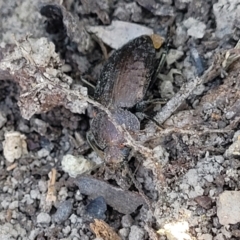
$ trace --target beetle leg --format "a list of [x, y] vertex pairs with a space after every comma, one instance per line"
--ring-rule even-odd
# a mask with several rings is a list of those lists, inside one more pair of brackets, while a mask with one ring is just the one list
[[98, 148], [96, 143], [91, 133], [92, 132], [87, 132], [86, 137], [87, 141], [90, 146], [98, 155], [103, 161], [104, 159], [104, 152]]

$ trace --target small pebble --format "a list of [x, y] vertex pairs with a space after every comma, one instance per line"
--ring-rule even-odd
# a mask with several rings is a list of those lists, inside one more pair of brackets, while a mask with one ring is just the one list
[[127, 238], [127, 237], [129, 234], [129, 228], [123, 228], [119, 230], [119, 235], [123, 238]]
[[206, 196], [199, 196], [194, 199], [199, 205], [205, 209], [210, 209], [212, 206], [212, 199], [210, 197]]
[[30, 196], [32, 199], [36, 199], [39, 198], [40, 194], [39, 190], [31, 190], [30, 192]]
[[68, 219], [68, 218], [70, 215], [72, 211], [72, 206], [73, 208], [72, 202], [69, 200], [62, 202], [58, 207], [56, 212], [52, 217], [53, 221], [54, 221], [59, 224], [63, 222]]
[[62, 229], [63, 233], [66, 235], [70, 233], [71, 229], [71, 227], [70, 226], [66, 226], [66, 227]]
[[183, 51], [180, 51], [175, 49], [171, 49], [170, 51], [169, 49], [169, 52], [166, 57], [166, 61], [168, 66], [172, 64], [178, 60], [184, 55]]
[[205, 35], [206, 25], [202, 22], [198, 20], [191, 17], [187, 19], [183, 22], [184, 26], [188, 29], [187, 32], [188, 35], [193, 37], [197, 39], [201, 39]]
[[41, 212], [43, 213], [38, 214], [37, 219], [37, 223], [42, 224], [49, 224], [51, 222], [51, 218], [49, 214], [45, 213]]
[[173, 98], [171, 97], [175, 94], [173, 89], [173, 85], [171, 81], [163, 81], [160, 85], [161, 94], [162, 98], [167, 99]]
[[122, 218], [121, 222], [123, 227], [125, 228], [130, 227], [132, 226], [133, 220], [131, 216], [132, 215], [124, 215]]
[[47, 190], [47, 182], [42, 180], [39, 180], [38, 185], [40, 192], [45, 193]]
[[129, 239], [130, 240], [143, 240], [144, 238], [144, 230], [141, 228], [135, 225], [133, 225], [130, 230]]
[[38, 158], [42, 158], [47, 157], [50, 153], [47, 149], [43, 148], [41, 149], [37, 152]]
[[105, 213], [107, 209], [107, 206], [105, 200], [102, 196], [96, 198], [89, 203], [86, 208], [86, 212], [93, 217], [99, 219], [105, 219], [106, 217]]
[[14, 201], [9, 204], [9, 209], [14, 209], [18, 208], [18, 201]]
[[240, 214], [239, 216], [240, 208], [240, 191], [224, 191], [224, 192], [220, 194], [217, 203], [217, 215], [219, 219], [220, 224], [225, 225], [225, 226], [229, 224], [235, 224], [239, 222], [240, 222]]
[[7, 119], [4, 114], [0, 111], [0, 128], [2, 128], [5, 124], [7, 121]]
[[77, 216], [74, 214], [72, 214], [69, 219], [70, 219], [71, 223], [73, 224], [77, 222]]

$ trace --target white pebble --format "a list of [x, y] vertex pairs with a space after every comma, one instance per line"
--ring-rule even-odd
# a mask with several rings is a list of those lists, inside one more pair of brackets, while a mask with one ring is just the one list
[[51, 218], [49, 214], [45, 213], [41, 212], [43, 213], [38, 214], [37, 219], [37, 223], [43, 224], [46, 223], [44, 224], [49, 224], [51, 222]]

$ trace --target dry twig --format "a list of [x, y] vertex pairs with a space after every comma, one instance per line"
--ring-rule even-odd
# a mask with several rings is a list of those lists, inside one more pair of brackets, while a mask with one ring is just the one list
[[49, 174], [49, 178], [50, 178], [48, 182], [48, 190], [46, 198], [46, 202], [49, 203], [55, 202], [56, 200], [56, 189], [55, 185], [56, 181], [56, 176], [57, 172], [55, 168], [53, 168]]
[[115, 231], [105, 222], [101, 220], [95, 219], [93, 224], [92, 222], [90, 225], [91, 230], [93, 231], [97, 238], [102, 238], [104, 240], [121, 240], [121, 239]]

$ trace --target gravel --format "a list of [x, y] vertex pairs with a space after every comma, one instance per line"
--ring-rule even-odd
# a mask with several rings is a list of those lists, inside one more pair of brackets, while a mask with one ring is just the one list
[[42, 213], [44, 212], [40, 213], [39, 213], [37, 217], [37, 223], [42, 224], [49, 224], [51, 221], [51, 216], [47, 213]]
[[71, 200], [66, 200], [68, 201], [65, 201], [60, 204], [59, 205], [56, 212], [52, 217], [52, 220], [56, 222], [58, 224], [59, 224], [63, 222], [68, 219], [72, 211], [73, 206]]
[[131, 225], [129, 236], [129, 240], [143, 240], [144, 238], [144, 233], [143, 229], [135, 225], [133, 225], [132, 227]]

